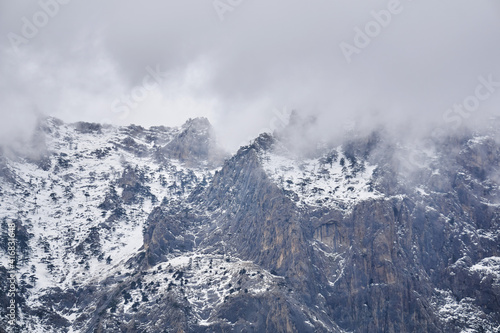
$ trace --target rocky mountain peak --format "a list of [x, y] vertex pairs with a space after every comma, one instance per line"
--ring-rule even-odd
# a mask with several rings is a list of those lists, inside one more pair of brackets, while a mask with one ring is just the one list
[[191, 118], [186, 121], [182, 126], [183, 131], [184, 130], [189, 130], [192, 132], [196, 132], [200, 134], [201, 135], [206, 134], [210, 134], [208, 133], [213, 132], [213, 128], [208, 118], [204, 117], [198, 117], [196, 118]]
[[177, 159], [184, 163], [192, 165], [199, 163], [217, 164], [221, 162], [225, 155], [221, 148], [218, 147], [214, 130], [207, 118], [190, 119], [181, 127], [181, 131], [166, 145], [161, 149], [161, 153], [168, 157]]
[[[417, 148], [405, 146], [386, 133], [351, 137], [336, 145], [326, 145], [306, 155], [288, 137], [300, 139], [291, 129], [308, 128], [295, 118], [287, 134], [263, 134], [224, 161], [208, 119], [196, 118], [179, 127], [107, 126], [87, 123], [67, 124], [51, 119], [39, 133], [47, 150], [38, 160], [4, 154], [0, 159], [0, 220], [3, 240], [7, 238], [7, 220], [14, 220], [19, 238], [18, 267], [20, 330], [24, 332], [242, 332], [496, 332], [500, 324], [499, 288], [500, 277], [500, 144], [491, 133], [468, 133], [435, 141]], [[0, 301], [7, 302], [7, 242], [0, 242]]]

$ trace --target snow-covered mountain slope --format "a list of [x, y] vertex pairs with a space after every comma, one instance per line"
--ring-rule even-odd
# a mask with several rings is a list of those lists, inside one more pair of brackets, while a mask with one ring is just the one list
[[[8, 221], [16, 224], [17, 256], [17, 324], [20, 332], [477, 332], [494, 332], [500, 330], [500, 147], [496, 132], [464, 134], [430, 140], [411, 148], [380, 132], [345, 139], [341, 144], [298, 145], [302, 126], [297, 118], [281, 133], [262, 135], [229, 158], [217, 146], [212, 127], [206, 119], [191, 119], [180, 128], [127, 126], [119, 127], [86, 123], [66, 124], [52, 117], [41, 121], [32, 141], [16, 149], [4, 147], [0, 158], [0, 217], [2, 224], [0, 267], [0, 303], [8, 304]], [[0, 327], [10, 328], [3, 318]]]
[[354, 159], [349, 160], [342, 152], [342, 146], [331, 150], [317, 158], [306, 158], [298, 156], [281, 145], [276, 147], [271, 151], [261, 151], [260, 159], [264, 169], [270, 178], [282, 189], [287, 192], [290, 198], [300, 206], [336, 207], [346, 209], [351, 208], [359, 201], [378, 198], [380, 194], [373, 187], [373, 173], [377, 166], [361, 161], [361, 163]]
[[[182, 161], [164, 158], [160, 149], [180, 136], [186, 128], [152, 128], [148, 130], [135, 126], [121, 128], [84, 123], [64, 124], [56, 119], [50, 118], [40, 126], [37, 137], [43, 139], [46, 151], [28, 152], [36, 157], [19, 155], [7, 160], [7, 168], [14, 177], [10, 180], [2, 182], [0, 202], [0, 217], [21, 220], [30, 238], [28, 250], [22, 265], [18, 265], [19, 283], [27, 287], [26, 305], [31, 308], [44, 307], [44, 301], [40, 299], [45, 290], [52, 288], [66, 289], [81, 285], [93, 284], [121, 272], [126, 273], [125, 263], [143, 246], [143, 232], [146, 221], [153, 208], [163, 201], [175, 203], [186, 199], [194, 188], [200, 183], [209, 181], [216, 168], [208, 160], [202, 161], [195, 167], [187, 168]], [[79, 312], [75, 309], [65, 316], [68, 320]], [[202, 126], [200, 135], [206, 135], [207, 129]], [[6, 256], [1, 256], [5, 266]], [[25, 317], [26, 323], [31, 320]]]

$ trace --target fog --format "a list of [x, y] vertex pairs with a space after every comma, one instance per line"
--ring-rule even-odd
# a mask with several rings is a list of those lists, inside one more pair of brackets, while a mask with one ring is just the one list
[[500, 3], [494, 0], [475, 2], [462, 0], [428, 1], [373, 1], [362, 3], [347, 1], [252, 0], [178, 1], [97, 1], [42, 0], [17, 2], [0, 1], [0, 141], [5, 142], [27, 137], [39, 115], [51, 115], [68, 122], [84, 120], [124, 125], [132, 123], [142, 125], [180, 125], [189, 117], [206, 116], [212, 122], [223, 145], [231, 151], [261, 132], [280, 128], [285, 121], [282, 116], [294, 110], [318, 117], [315, 137], [332, 137], [353, 129], [369, 131], [382, 126], [400, 134], [416, 136], [434, 127], [447, 131], [466, 126], [480, 126], [499, 113], [500, 95]]

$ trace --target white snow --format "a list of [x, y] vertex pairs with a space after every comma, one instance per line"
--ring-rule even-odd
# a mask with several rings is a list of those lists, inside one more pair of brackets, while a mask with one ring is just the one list
[[500, 285], [500, 257], [489, 257], [483, 259], [478, 263], [477, 263], [470, 268], [470, 271], [479, 273], [482, 278], [492, 277], [495, 284]]
[[[265, 270], [251, 262], [219, 255], [208, 255], [203, 253], [191, 252], [170, 259], [150, 269], [148, 274], [144, 279], [144, 284], [154, 283], [158, 285], [158, 296], [166, 293], [167, 289], [179, 291], [189, 301], [201, 325], [209, 325], [212, 310], [218, 305], [224, 302], [227, 298], [241, 293], [258, 294], [264, 293], [274, 286], [281, 277], [274, 276]], [[182, 278], [178, 273], [182, 271]]]
[[474, 304], [474, 299], [466, 297], [460, 300], [457, 300], [450, 291], [445, 290], [435, 289], [436, 294], [431, 303], [436, 308], [439, 318], [444, 322], [458, 324], [462, 327], [461, 333], [472, 332], [477, 332], [479, 327], [482, 327], [485, 332], [494, 332], [493, 327], [491, 323], [495, 321], [491, 319], [491, 315], [484, 313], [481, 308]]
[[[69, 289], [82, 284], [99, 281], [116, 274], [118, 270], [125, 272], [124, 263], [138, 252], [143, 244], [143, 228], [148, 216], [154, 207], [159, 205], [165, 196], [169, 200], [181, 200], [186, 198], [203, 177], [209, 182], [215, 170], [204, 166], [197, 168], [188, 168], [178, 161], [167, 161], [161, 165], [148, 156], [142, 157], [116, 146], [129, 136], [127, 129], [109, 126], [103, 127], [101, 134], [93, 133], [87, 134], [76, 131], [73, 124], [60, 124], [49, 118], [46, 123], [52, 132], [44, 136], [52, 165], [49, 171], [45, 171], [33, 164], [21, 159], [7, 161], [8, 168], [16, 174], [19, 180], [19, 185], [0, 182], [3, 194], [0, 198], [0, 217], [20, 218], [31, 235], [29, 260], [18, 264], [19, 277], [25, 276], [26, 282], [32, 285], [27, 305], [40, 305], [37, 298], [44, 289], [58, 287], [62, 289]], [[104, 227], [103, 225], [111, 213], [98, 208], [110, 190], [110, 186], [118, 180], [127, 166], [138, 169], [146, 179], [145, 185], [156, 198], [141, 197], [136, 204], [124, 205], [125, 215]], [[93, 230], [97, 230], [99, 248], [85, 241]], [[164, 142], [168, 142], [177, 130], [171, 129], [157, 134]], [[154, 144], [143, 140], [139, 137], [134, 137], [135, 142], [151, 150]], [[103, 255], [99, 258], [88, 253], [96, 249]], [[97, 149], [109, 152], [104, 156], [97, 158]], [[45, 331], [34, 325], [32, 331]], [[115, 186], [117, 193], [121, 195], [121, 187]], [[76, 250], [79, 246], [85, 249], [79, 254]], [[62, 314], [70, 320], [74, 314]], [[6, 261], [2, 254], [0, 263]], [[112, 261], [106, 262], [107, 257]]]
[[334, 152], [338, 156], [331, 161], [326, 162], [327, 155], [316, 158], [304, 159], [295, 155], [280, 146], [271, 151], [260, 152], [261, 163], [268, 176], [294, 200], [299, 207], [310, 206], [314, 207], [323, 206], [349, 209], [358, 202], [370, 199], [379, 198], [383, 196], [371, 187], [373, 173], [377, 166], [365, 163], [361, 166], [352, 166], [339, 147]]

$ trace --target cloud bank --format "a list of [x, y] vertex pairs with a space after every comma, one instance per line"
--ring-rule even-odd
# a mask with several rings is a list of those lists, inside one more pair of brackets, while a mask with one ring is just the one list
[[[286, 0], [267, 2], [263, 0], [170, 1], [116, 1], [39, 0], [22, 2], [1, 2], [0, 7], [0, 140], [7, 140], [29, 131], [37, 114], [53, 115], [67, 121], [81, 120], [121, 124], [160, 125], [178, 125], [190, 117], [205, 116], [214, 124], [225, 146], [232, 149], [263, 130], [276, 126], [277, 112], [295, 109], [307, 114], [317, 114], [321, 125], [318, 131], [326, 135], [352, 126], [369, 129], [382, 125], [403, 131], [420, 132], [434, 124], [445, 128], [483, 122], [499, 113], [500, 97], [500, 34], [500, 4], [493, 0], [474, 3], [465, 0], [423, 1], [371, 1], [366, 3]], [[474, 96], [482, 78], [492, 81], [493, 91], [484, 88], [478, 106], [468, 97]], [[456, 104], [466, 107], [462, 114]], [[159, 73], [155, 80], [151, 71]]]

